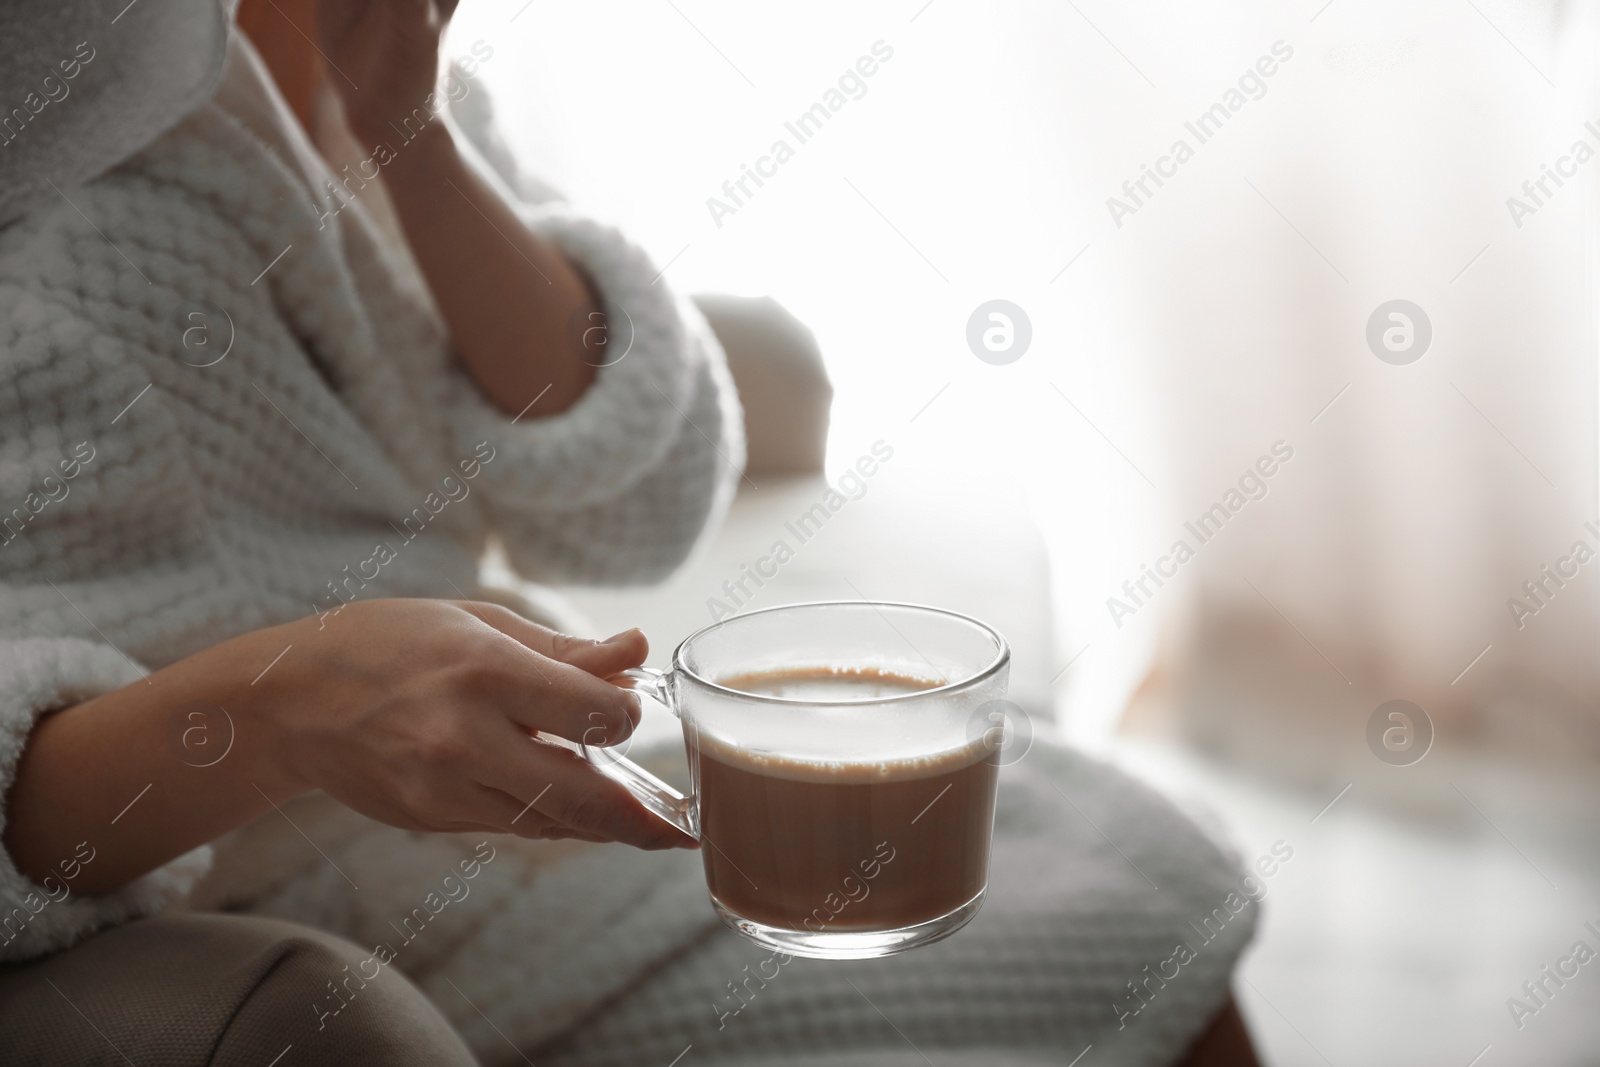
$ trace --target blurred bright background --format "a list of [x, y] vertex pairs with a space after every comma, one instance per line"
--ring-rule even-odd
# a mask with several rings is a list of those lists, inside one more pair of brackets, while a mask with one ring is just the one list
[[[1298, 857], [1273, 889], [1237, 995], [1270, 1064], [1600, 1064], [1600, 967], [1587, 967], [1519, 1029], [1506, 1001], [1600, 922], [1600, 708], [1594, 564], [1535, 602], [1523, 589], [1581, 541], [1599, 549], [1595, 337], [1595, 160], [1533, 198], [1523, 190], [1581, 141], [1600, 149], [1595, 5], [1546, 0], [1306, 0], [1300, 3], [1046, 2], [751, 5], [694, 0], [572, 4], [465, 3], [451, 34], [458, 51], [481, 39], [496, 50], [481, 72], [518, 163], [645, 244], [678, 291], [772, 295], [814, 330], [835, 388], [828, 470], [842, 469], [881, 437], [954, 523], [997, 493], [1023, 500], [1048, 549], [1058, 732], [1217, 812], [1246, 856], [1286, 838]], [[1254, 500], [1133, 614], [1116, 620], [1106, 602], [1142, 573], [1278, 441], [1294, 451]], [[1391, 699], [1414, 701], [1433, 724], [1433, 749], [1409, 767], [1382, 762], [1366, 743], [1368, 717]], [[1017, 303], [1031, 320], [1032, 346], [1005, 367], [979, 361], [966, 342], [968, 316], [992, 298]], [[1417, 362], [1392, 366], [1367, 347], [1368, 317], [1395, 298], [1415, 302], [1431, 321], [1432, 342]], [[785, 129], [877, 46], [893, 53], [806, 144]], [[795, 153], [733, 212], [716, 217], [707, 204], [782, 137]], [[1195, 155], [1120, 221], [1106, 206], [1182, 137]], [[1203, 145], [1186, 128], [1270, 55], [1276, 69]], [[1510, 196], [1537, 208], [1514, 218]]]

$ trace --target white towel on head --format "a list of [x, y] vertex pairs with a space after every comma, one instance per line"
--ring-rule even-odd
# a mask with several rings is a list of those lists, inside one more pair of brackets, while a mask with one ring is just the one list
[[222, 69], [229, 26], [237, 0], [14, 0], [0, 6], [0, 224], [7, 223], [41, 202], [95, 178], [149, 144], [210, 97]]

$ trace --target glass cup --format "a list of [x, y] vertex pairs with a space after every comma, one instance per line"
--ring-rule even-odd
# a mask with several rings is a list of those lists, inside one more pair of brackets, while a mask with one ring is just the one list
[[638, 687], [680, 718], [689, 760], [692, 790], [687, 797], [606, 747], [581, 746], [585, 757], [636, 795], [650, 810], [701, 842], [710, 900], [724, 922], [755, 942], [794, 955], [837, 959], [878, 957], [938, 941], [971, 920], [985, 896], [999, 760], [991, 705], [1006, 694], [1010, 652], [1004, 638], [981, 622], [950, 611], [907, 604], [842, 601], [788, 605], [741, 614], [706, 627], [680, 643], [666, 672], [644, 668], [627, 672]]

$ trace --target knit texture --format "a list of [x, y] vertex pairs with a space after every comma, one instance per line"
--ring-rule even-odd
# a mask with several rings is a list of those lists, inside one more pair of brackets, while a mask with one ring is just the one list
[[[632, 323], [632, 346], [566, 414], [512, 420], [490, 405], [456, 364], [428, 299], [353, 203], [334, 202], [298, 131], [280, 122], [273, 146], [214, 101], [110, 173], [0, 230], [0, 797], [39, 715], [118, 687], [233, 635], [335, 608], [352, 597], [470, 595], [491, 536], [525, 577], [537, 581], [633, 583], [660, 579], [681, 562], [724, 509], [743, 458], [740, 416], [719, 348], [690, 304], [675, 297], [646, 255], [614, 230], [553, 205], [528, 210], [529, 225], [565, 250], [597, 285], [612, 321]], [[92, 929], [177, 899], [204, 865], [203, 850], [106, 898], [36, 905], [44, 894], [0, 855], [0, 918], [24, 907], [0, 934], [0, 959], [24, 958], [60, 948]], [[234, 48], [224, 79], [249, 83], [286, 116], [253, 57]]]
[[[541, 1067], [623, 1067], [643, 1063], [669, 1063], [691, 1043], [693, 1062], [760, 1067], [841, 1067], [942, 1064], [1069, 1063], [1093, 1046], [1083, 1063], [1143, 1067], [1171, 1064], [1197, 1038], [1228, 996], [1231, 971], [1254, 930], [1259, 906], [1240, 893], [1238, 860], [1209, 841], [1171, 804], [1121, 772], [1081, 754], [1042, 743], [1002, 773], [988, 898], [976, 919], [944, 942], [903, 955], [874, 961], [787, 960], [714, 926], [560, 1038], [528, 1053]], [[434, 993], [487, 1064], [507, 1067], [523, 1061], [483, 1032], [483, 1020], [452, 1012], [449, 994]], [[1179, 968], [1163, 967], [1182, 942], [1193, 956]]]
[[[669, 1063], [692, 1043], [694, 1062], [770, 1067], [888, 1065], [949, 1064], [1069, 1063], [1092, 1044], [1086, 1063], [1148, 1067], [1171, 1063], [1197, 1038], [1228, 996], [1230, 975], [1255, 926], [1260, 908], [1241, 891], [1239, 862], [1164, 798], [1120, 771], [1080, 754], [1041, 742], [1001, 775], [988, 898], [971, 924], [939, 944], [879, 961], [779, 960], [721, 925], [708, 902], [701, 856], [562, 842], [492, 841], [495, 857], [470, 884], [470, 893], [430, 914], [417, 909], [478, 846], [478, 840], [377, 827], [321, 797], [309, 797], [285, 810], [320, 845], [321, 856], [295, 840], [264, 847], [250, 839], [225, 842], [275, 872], [275, 886], [250, 898], [251, 913], [316, 922], [362, 946], [388, 946], [399, 968], [428, 993], [488, 1067], [622, 1067]], [[633, 753], [682, 787], [683, 752]], [[1181, 941], [1194, 955], [1179, 967], [1168, 964]], [[239, 906], [224, 896], [210, 906]]]
[[[366, 223], [360, 200], [337, 211], [279, 102], [270, 107], [209, 106], [128, 164], [62, 202], [0, 232], [0, 443], [0, 551], [0, 796], [38, 716], [115, 688], [230, 635], [337, 605], [332, 593], [383, 541], [396, 547], [377, 578], [347, 588], [358, 595], [455, 596], [472, 589], [483, 545], [495, 537], [527, 578], [643, 582], [669, 571], [721, 513], [742, 455], [738, 413], [717, 346], [641, 254], [613, 231], [553, 206], [529, 212], [529, 221], [579, 260], [635, 335], [633, 347], [567, 415], [510, 423], [456, 369], [413, 271]], [[1093, 1045], [1083, 1064], [1170, 1064], [1224, 1002], [1231, 970], [1254, 927], [1256, 904], [1229, 909], [1238, 863], [1153, 792], [1099, 762], [1041, 744], [1003, 774], [989, 899], [973, 924], [942, 944], [889, 960], [844, 964], [792, 959], [767, 981], [769, 955], [723, 928], [710, 910], [698, 855], [500, 837], [470, 883], [454, 876], [484, 847], [477, 838], [412, 833], [377, 824], [315, 793], [218, 841], [208, 876], [203, 849], [108, 897], [45, 903], [0, 945], [0, 960], [57, 950], [95, 928], [175, 902], [306, 922], [388, 955], [424, 989], [484, 1062], [589, 1067], [684, 1060], [784, 1067], [1069, 1063]], [[39, 891], [0, 856], [0, 903], [7, 911]], [[273, 97], [247, 53], [224, 77], [245, 82], [256, 104]], [[1175, 979], [1144, 985], [1180, 940], [1195, 948]], [[306, 1018], [339, 1007], [308, 990]]]
[[168, 0], [160, 4], [127, 5], [126, 0], [53, 0], [49, 3], [0, 3], [0, 39], [5, 45], [5, 62], [0, 65], [0, 225], [59, 197], [59, 193], [98, 176], [157, 139], [208, 97], [223, 66], [230, 19], [238, 0]]

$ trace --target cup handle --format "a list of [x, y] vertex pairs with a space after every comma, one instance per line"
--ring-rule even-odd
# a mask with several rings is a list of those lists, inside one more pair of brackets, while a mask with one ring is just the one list
[[[627, 788], [647, 809], [695, 840], [700, 840], [694, 797], [684, 795], [648, 771], [609, 748], [579, 743], [579, 753], [600, 772]], [[680, 716], [667, 687], [667, 676], [663, 671], [641, 667], [620, 672], [636, 683], [636, 690], [662, 705], [675, 716]]]

